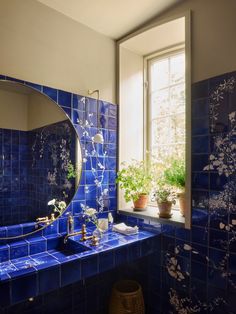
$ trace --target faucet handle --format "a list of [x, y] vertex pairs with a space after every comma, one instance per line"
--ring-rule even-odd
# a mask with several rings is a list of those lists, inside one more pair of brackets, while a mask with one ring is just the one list
[[94, 246], [98, 246], [99, 244], [99, 239], [94, 235], [92, 236], [91, 245]]

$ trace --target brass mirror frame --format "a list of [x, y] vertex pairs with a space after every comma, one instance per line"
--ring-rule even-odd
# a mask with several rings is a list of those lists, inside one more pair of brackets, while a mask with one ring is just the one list
[[[7, 79], [0, 79], [0, 82], [4, 82], [9, 83], [14, 85], [18, 85], [29, 88], [30, 89], [34, 92], [44, 96], [45, 97], [56, 105], [60, 111], [62, 111], [66, 116], [70, 122], [76, 134], [78, 141], [80, 149], [81, 155], [81, 165], [82, 163], [82, 150], [79, 136], [73, 123], [73, 122], [66, 112], [65, 112], [57, 102], [44, 93], [27, 84], [33, 84], [35, 83], [24, 81], [22, 81], [26, 83], [22, 83], [18, 81], [20, 80], [12, 78], [12, 80], [10, 80], [6, 78]], [[16, 236], [0, 238], [0, 241], [18, 239], [29, 236], [33, 234], [41, 231], [45, 229], [51, 225], [66, 212], [68, 208], [71, 204], [80, 184], [82, 171], [82, 165], [78, 174], [78, 178], [77, 181], [78, 183], [75, 189], [75, 192], [69, 203], [67, 205], [65, 209], [52, 221], [47, 224], [46, 224], [40, 228], [34, 230], [34, 231]], [[58, 91], [58, 89], [47, 86], [45, 86], [56, 91]], [[35, 84], [35, 85], [39, 85], [43, 87], [44, 87], [44, 85], [39, 84]], [[15, 224], [14, 226], [20, 225], [20, 222], [19, 224]], [[72, 96], [74, 94], [70, 92], [69, 92]]]

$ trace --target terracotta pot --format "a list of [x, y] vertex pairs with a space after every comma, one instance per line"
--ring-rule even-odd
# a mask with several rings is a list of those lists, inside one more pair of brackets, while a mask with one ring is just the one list
[[181, 192], [183, 193], [179, 193], [178, 196], [180, 211], [181, 214], [184, 218], [185, 214], [187, 205], [186, 201], [186, 197], [185, 192]]
[[141, 211], [146, 210], [147, 206], [148, 199], [148, 195], [146, 194], [140, 194], [138, 200], [134, 201], [133, 200], [134, 205], [134, 209], [137, 210]]
[[171, 215], [172, 202], [167, 201], [165, 202], [157, 202], [158, 207], [159, 211], [159, 217], [164, 218], [169, 218], [173, 215]]

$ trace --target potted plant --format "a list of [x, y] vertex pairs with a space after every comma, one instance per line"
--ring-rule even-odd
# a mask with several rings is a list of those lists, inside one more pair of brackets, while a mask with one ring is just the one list
[[157, 205], [159, 210], [159, 217], [164, 218], [169, 218], [173, 215], [171, 213], [172, 205], [175, 204], [175, 194], [172, 188], [172, 187], [167, 184], [163, 175], [157, 179], [156, 182], [156, 189], [154, 190], [153, 199], [157, 201]]
[[120, 184], [120, 188], [124, 190], [124, 197], [126, 202], [133, 201], [135, 211], [136, 210], [145, 210], [147, 206], [148, 198], [149, 194], [151, 190], [151, 185], [152, 179], [149, 171], [147, 166], [144, 161], [139, 161], [133, 160], [132, 164], [128, 164], [124, 162], [122, 163], [123, 169], [118, 172], [116, 182]]
[[185, 169], [185, 163], [183, 159], [171, 159], [169, 165], [164, 171], [164, 177], [166, 181], [168, 184], [176, 189], [176, 193], [179, 201], [180, 211], [180, 212], [183, 216], [185, 215], [186, 207], [185, 185], [186, 170]]

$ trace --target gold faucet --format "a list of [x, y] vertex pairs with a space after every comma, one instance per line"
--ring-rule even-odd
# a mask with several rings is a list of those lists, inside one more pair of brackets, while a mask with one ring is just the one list
[[80, 241], [85, 241], [89, 239], [92, 239], [93, 236], [86, 236], [87, 232], [86, 229], [86, 225], [84, 224], [83, 223], [81, 231], [69, 233], [65, 236], [64, 240], [64, 244], [66, 244], [69, 237], [75, 236], [81, 234], [81, 238]]
[[35, 228], [37, 229], [39, 224], [44, 224], [48, 225], [56, 219], [55, 216], [54, 212], [53, 214], [52, 212], [50, 219], [48, 216], [42, 217], [40, 217], [36, 219], [36, 223]]

